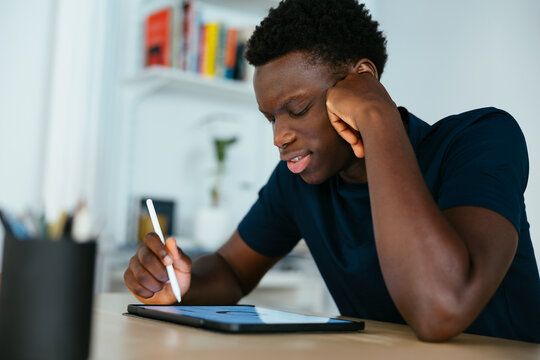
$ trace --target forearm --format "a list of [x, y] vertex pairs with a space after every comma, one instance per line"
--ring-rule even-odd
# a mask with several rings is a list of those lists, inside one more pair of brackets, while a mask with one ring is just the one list
[[266, 257], [254, 251], [244, 242], [239, 233], [235, 231], [229, 240], [213, 254], [201, 257], [194, 261], [191, 270], [191, 285], [183, 301], [187, 304], [234, 304], [254, 289], [267, 271], [278, 261], [281, 257]]
[[227, 262], [217, 253], [203, 256], [193, 261], [192, 270], [191, 284], [189, 289], [182, 299], [182, 304], [191, 305], [211, 305], [236, 304], [244, 295], [238, 279]]
[[390, 294], [403, 317], [413, 328], [419, 337], [428, 340], [445, 340], [466, 329], [484, 308], [502, 281], [512, 261], [518, 241], [518, 234], [513, 224], [498, 212], [478, 206], [458, 206], [440, 211], [425, 182], [397, 107], [378, 79], [371, 63], [365, 60], [358, 65], [358, 73], [352, 73], [327, 91], [327, 110], [331, 124], [339, 135], [349, 143], [355, 155], [365, 159], [365, 169], [368, 181], [376, 247], [383, 276]]
[[397, 306], [404, 317], [413, 327], [421, 327], [424, 319], [441, 319], [441, 321], [456, 321], [454, 311], [460, 308], [470, 277], [470, 258], [465, 244], [448, 222], [434, 201], [424, 181], [411, 145], [396, 108], [396, 111], [374, 116], [360, 130], [363, 138], [376, 245], [381, 267], [386, 284]]

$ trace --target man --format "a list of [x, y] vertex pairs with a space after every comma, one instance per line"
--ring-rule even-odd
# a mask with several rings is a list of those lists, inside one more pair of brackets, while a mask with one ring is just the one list
[[353, 0], [286, 0], [268, 13], [247, 44], [246, 59], [255, 66], [254, 86], [260, 110], [271, 124], [281, 160], [258, 199], [230, 239], [213, 254], [198, 259], [193, 263], [169, 238], [164, 248], [155, 234], [148, 234], [125, 272], [125, 283], [142, 303], [175, 303], [164, 266], [173, 263], [186, 303], [209, 304], [233, 304], [250, 292], [270, 268], [304, 238], [342, 315], [409, 324], [420, 339], [431, 341], [446, 340], [464, 331], [540, 343], [540, 281], [530, 238], [523, 197], [528, 175], [528, 159], [524, 138], [515, 120], [505, 112], [492, 108], [480, 109], [446, 118], [431, 126], [395, 104], [379, 81], [387, 58], [384, 37], [364, 6]]

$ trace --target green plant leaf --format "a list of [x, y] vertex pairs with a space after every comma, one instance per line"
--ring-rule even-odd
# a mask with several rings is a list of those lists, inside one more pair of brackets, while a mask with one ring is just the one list
[[235, 143], [237, 141], [237, 137], [233, 137], [231, 138], [225, 139], [221, 139], [215, 138], [214, 141], [215, 148], [216, 152], [216, 156], [219, 163], [223, 163], [224, 162], [226, 158], [226, 154], [228, 147]]

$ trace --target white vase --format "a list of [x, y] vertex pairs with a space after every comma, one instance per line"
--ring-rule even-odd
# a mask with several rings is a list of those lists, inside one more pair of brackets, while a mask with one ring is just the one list
[[197, 210], [195, 217], [193, 235], [196, 242], [207, 250], [214, 251], [224, 243], [230, 235], [229, 233], [229, 222], [230, 222], [228, 214], [222, 209], [215, 207], [205, 207]]

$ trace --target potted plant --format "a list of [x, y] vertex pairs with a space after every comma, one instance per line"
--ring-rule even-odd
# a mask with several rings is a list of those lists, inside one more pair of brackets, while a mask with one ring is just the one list
[[223, 176], [225, 172], [225, 163], [226, 159], [227, 149], [237, 141], [237, 137], [232, 137], [228, 138], [214, 138], [214, 144], [215, 152], [217, 163], [215, 174], [215, 179], [214, 184], [211, 191], [212, 205], [213, 206], [218, 208], [221, 197], [221, 185]]
[[222, 191], [221, 187], [226, 167], [227, 152], [230, 146], [237, 142], [237, 136], [229, 137], [214, 137], [213, 142], [216, 159], [216, 167], [214, 173], [214, 181], [211, 190], [211, 206], [204, 207], [198, 210], [195, 217], [194, 232], [194, 239], [203, 247], [210, 251], [214, 250], [222, 244], [230, 234], [228, 234], [230, 221], [227, 212], [219, 206], [222, 198]]

